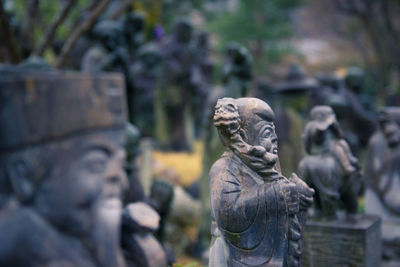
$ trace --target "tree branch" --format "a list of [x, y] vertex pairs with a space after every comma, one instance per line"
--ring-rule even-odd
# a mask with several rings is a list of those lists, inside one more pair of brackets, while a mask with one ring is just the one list
[[37, 55], [42, 56], [47, 47], [51, 45], [53, 43], [56, 32], [58, 28], [64, 20], [65, 20], [69, 13], [76, 4], [77, 0], [67, 0], [69, 1], [64, 1], [64, 3], [62, 7], [59, 11], [55, 16], [49, 27], [47, 28], [45, 33], [44, 36], [39, 43], [35, 48], [33, 54]]
[[80, 13], [76, 18], [69, 30], [71, 32], [79, 26], [79, 25], [86, 16], [87, 18], [87, 14], [93, 10], [96, 6], [98, 4], [98, 0], [92, 0]]
[[11, 63], [19, 63], [20, 61], [20, 55], [18, 51], [18, 46], [15, 37], [10, 30], [11, 28], [8, 22], [7, 14], [5, 12], [3, 8], [3, 2], [4, 1], [0, 0], [0, 27], [3, 38], [2, 38], [9, 54]]
[[78, 27], [71, 35], [67, 40], [62, 49], [61, 52], [60, 56], [56, 64], [57, 69], [58, 68], [62, 68], [67, 63], [68, 57], [72, 49], [79, 38], [82, 34], [89, 30], [91, 26], [95, 23], [96, 19], [99, 17], [106, 7], [110, 4], [110, 0], [102, 0], [97, 6], [89, 15], [89, 17], [78, 26]]
[[134, 0], [126, 0], [122, 1], [118, 8], [109, 16], [108, 15], [108, 19], [113, 20], [117, 19], [124, 11], [132, 7], [133, 5]]

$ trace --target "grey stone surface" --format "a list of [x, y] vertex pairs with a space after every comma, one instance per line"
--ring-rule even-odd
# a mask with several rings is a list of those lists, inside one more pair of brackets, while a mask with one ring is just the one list
[[303, 249], [303, 266], [308, 267], [313, 267], [328, 266], [332, 267], [347, 266], [378, 267], [381, 263], [382, 244], [381, 237], [381, 221], [379, 217], [368, 215], [357, 215], [354, 221], [346, 221], [342, 220], [330, 221], [321, 221], [309, 220], [306, 225], [304, 230]]

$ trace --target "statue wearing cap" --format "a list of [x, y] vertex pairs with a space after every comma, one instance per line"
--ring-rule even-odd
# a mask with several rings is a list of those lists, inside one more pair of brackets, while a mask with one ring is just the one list
[[119, 247], [119, 220], [121, 213], [121, 195], [126, 185], [126, 179], [123, 167], [124, 152], [123, 148], [126, 117], [125, 107], [123, 101], [123, 79], [118, 75], [103, 75], [99, 77], [82, 74], [51, 72], [2, 71], [0, 75], [0, 171], [0, 234], [1, 238], [0, 251], [0, 266], [125, 266]]
[[308, 185], [314, 188], [316, 192], [316, 212], [320, 215], [326, 218], [335, 218], [337, 207], [339, 202], [343, 203], [348, 215], [354, 215], [358, 208], [357, 199], [360, 188], [360, 169], [357, 158], [353, 156], [347, 143], [342, 137], [342, 132], [332, 108], [328, 106], [315, 106], [310, 113], [310, 119], [305, 128], [303, 135], [304, 144], [308, 155], [299, 163], [299, 173]]
[[302, 226], [305, 222], [304, 213], [313, 200], [313, 190], [294, 174], [288, 179], [281, 175], [279, 165], [277, 140], [274, 124], [274, 113], [268, 104], [256, 98], [221, 98], [215, 108], [214, 123], [218, 130], [222, 142], [226, 148], [225, 153], [214, 164], [210, 171], [209, 178], [211, 201], [212, 225], [211, 229], [213, 237], [210, 253], [210, 266], [300, 266]]

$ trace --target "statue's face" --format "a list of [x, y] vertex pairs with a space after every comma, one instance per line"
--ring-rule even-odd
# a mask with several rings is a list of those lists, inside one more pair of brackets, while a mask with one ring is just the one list
[[177, 32], [175, 33], [178, 41], [184, 43], [185, 43], [189, 42], [192, 38], [192, 33], [193, 31], [191, 26], [184, 24], [179, 24], [178, 26], [177, 24], [175, 31]]
[[44, 217], [61, 230], [70, 234], [82, 236], [89, 233], [94, 222], [94, 208], [96, 203], [102, 199], [106, 198], [119, 200], [127, 183], [127, 179], [123, 170], [124, 153], [123, 146], [123, 138], [122, 131], [115, 130], [70, 138], [67, 140], [57, 143], [55, 149], [50, 177], [44, 177], [36, 193], [34, 200], [34, 208]]
[[264, 120], [259, 122], [255, 125], [255, 130], [257, 133], [255, 139], [254, 145], [259, 145], [265, 148], [267, 152], [277, 155], [278, 153], [278, 140], [277, 136], [275, 132], [275, 127], [273, 123]]
[[100, 38], [100, 41], [104, 46], [107, 50], [111, 51], [117, 48], [119, 45], [118, 37], [117, 37], [116, 33], [110, 32], [103, 32], [99, 38]]
[[400, 127], [396, 122], [392, 120], [385, 121], [387, 122], [382, 123], [382, 129], [388, 144], [391, 147], [395, 147], [399, 145], [400, 143]]

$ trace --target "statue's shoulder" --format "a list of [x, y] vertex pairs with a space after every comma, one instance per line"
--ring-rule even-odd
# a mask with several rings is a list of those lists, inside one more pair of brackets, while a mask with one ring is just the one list
[[0, 245], [0, 264], [12, 262], [16, 259], [21, 259], [21, 250], [23, 250], [24, 255], [29, 256], [38, 255], [38, 250], [44, 245], [41, 243], [46, 241], [48, 234], [48, 229], [47, 224], [39, 215], [29, 208], [21, 207], [9, 207], [1, 210], [0, 223], [0, 234], [2, 241]]
[[229, 153], [225, 152], [212, 166], [209, 173], [209, 178], [211, 179], [215, 177], [218, 177], [223, 174], [238, 175], [240, 171], [241, 166], [243, 165], [238, 158], [233, 155], [233, 153]]

